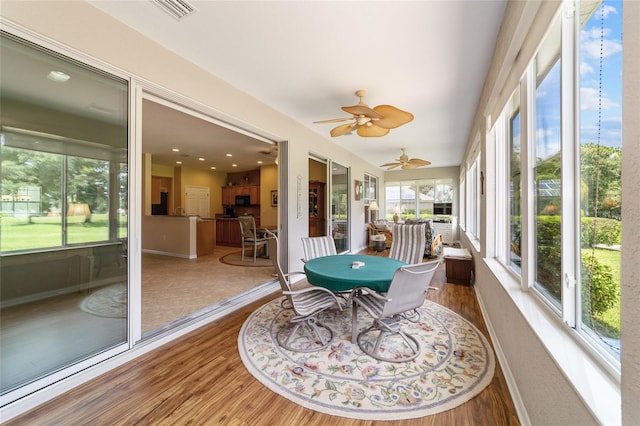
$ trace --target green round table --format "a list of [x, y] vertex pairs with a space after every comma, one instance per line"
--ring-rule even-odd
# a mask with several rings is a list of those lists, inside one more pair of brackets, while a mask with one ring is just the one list
[[[378, 292], [387, 292], [395, 271], [407, 263], [394, 259], [380, 256], [360, 255], [334, 255], [320, 257], [309, 260], [305, 263], [304, 268], [309, 283], [326, 288], [334, 292], [342, 292], [351, 290], [358, 287], [366, 287]], [[353, 269], [352, 265], [356, 260], [366, 263], [358, 269]]]

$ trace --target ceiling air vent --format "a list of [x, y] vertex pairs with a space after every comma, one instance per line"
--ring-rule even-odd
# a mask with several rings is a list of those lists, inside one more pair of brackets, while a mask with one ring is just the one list
[[196, 11], [195, 7], [183, 0], [152, 0], [152, 2], [159, 6], [163, 10], [176, 19], [180, 20], [186, 16]]

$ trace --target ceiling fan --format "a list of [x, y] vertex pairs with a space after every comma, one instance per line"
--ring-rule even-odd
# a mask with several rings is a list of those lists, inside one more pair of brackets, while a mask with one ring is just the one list
[[273, 147], [261, 149], [259, 153], [267, 157], [268, 158], [273, 159], [277, 158], [278, 154], [278, 150], [277, 146], [273, 146]]
[[411, 113], [402, 110], [390, 105], [381, 105], [371, 108], [364, 103], [362, 99], [366, 94], [366, 90], [359, 90], [354, 93], [361, 99], [357, 105], [341, 107], [341, 109], [353, 115], [351, 117], [326, 120], [313, 122], [316, 123], [327, 123], [349, 121], [349, 123], [338, 126], [330, 131], [332, 137], [344, 135], [356, 131], [359, 136], [364, 137], [379, 137], [388, 134], [391, 129], [398, 127], [412, 121], [414, 117]]
[[429, 161], [417, 158], [409, 159], [405, 152], [405, 148], [401, 148], [402, 154], [397, 160], [397, 162], [387, 163], [380, 166], [381, 167], [388, 167], [387, 171], [399, 167], [404, 170], [407, 169], [412, 169], [432, 164]]
[[262, 149], [258, 153], [265, 157], [268, 161], [272, 161], [276, 164], [278, 164], [278, 148], [277, 146], [273, 146], [268, 148]]

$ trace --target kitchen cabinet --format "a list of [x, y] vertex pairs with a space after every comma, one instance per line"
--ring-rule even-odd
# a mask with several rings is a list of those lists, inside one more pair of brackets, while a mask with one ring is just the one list
[[242, 243], [239, 224], [238, 220], [234, 218], [224, 218], [220, 219], [216, 219], [216, 244], [219, 245], [228, 246], [241, 247]]
[[211, 220], [198, 220], [197, 223], [197, 257], [213, 254], [215, 246], [216, 240], [216, 225], [215, 221]]
[[151, 204], [161, 204], [161, 193], [171, 193], [171, 187], [172, 179], [168, 177], [152, 176], [151, 187]]
[[222, 204], [225, 205], [234, 205], [235, 203], [236, 187], [234, 186], [223, 186], [222, 189]]
[[260, 186], [254, 185], [253, 185], [249, 187], [249, 189], [250, 201], [252, 205], [259, 205], [260, 203]]
[[222, 186], [222, 205], [235, 205], [235, 199], [236, 195], [249, 195], [251, 205], [260, 205], [260, 185], [236, 185], [232, 186]]

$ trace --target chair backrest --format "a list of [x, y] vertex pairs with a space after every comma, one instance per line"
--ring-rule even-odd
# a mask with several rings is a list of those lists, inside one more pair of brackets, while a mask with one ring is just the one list
[[319, 237], [302, 237], [302, 242], [304, 254], [304, 261], [319, 257], [333, 255], [337, 254], [335, 243], [331, 236], [323, 236]]
[[[265, 234], [267, 238], [268, 249], [269, 257], [273, 265], [276, 270], [281, 287], [282, 291], [291, 291], [290, 284], [286, 276], [285, 276], [279, 263], [278, 252], [279, 254], [279, 240], [276, 234], [268, 230], [265, 230]], [[286, 298], [290, 299], [289, 294]]]
[[256, 230], [255, 219], [252, 215], [247, 217], [239, 217], [238, 219], [240, 227], [242, 238], [256, 238]]
[[425, 231], [426, 223], [419, 224], [394, 224], [392, 232], [392, 244], [390, 250], [389, 257], [411, 264], [420, 263], [424, 256], [426, 240]]
[[424, 304], [429, 286], [437, 268], [441, 264], [442, 260], [408, 265], [400, 267], [395, 273], [387, 293], [387, 297], [389, 301], [385, 303], [381, 317], [387, 317], [418, 308]]

